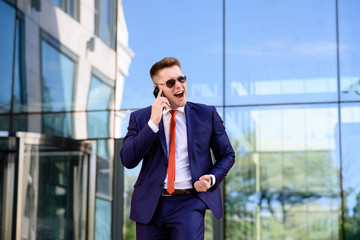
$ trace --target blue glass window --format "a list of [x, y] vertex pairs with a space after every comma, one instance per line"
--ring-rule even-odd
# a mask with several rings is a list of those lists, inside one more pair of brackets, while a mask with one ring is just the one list
[[79, 20], [79, 0], [50, 0], [50, 2], [51, 2], [55, 5], [62, 9], [68, 14], [72, 17], [77, 20]]
[[47, 35], [43, 33], [43, 36], [47, 36], [41, 42], [41, 59], [42, 89], [42, 102], [43, 100], [42, 109], [45, 111], [65, 111], [72, 110], [73, 102], [73, 88], [75, 80], [75, 69], [76, 71], [75, 57], [71, 58], [59, 49], [64, 47], [56, 46], [58, 44]]
[[98, 140], [97, 143], [97, 181], [96, 190], [97, 196], [110, 200], [112, 197], [112, 158], [113, 154], [109, 155], [109, 147], [114, 143], [110, 140]]
[[331, 4], [325, 0], [314, 1], [308, 0], [293, 1], [279, 0], [269, 1], [265, 0], [255, 1], [246, 1], [228, 0], [226, 4], [226, 82], [226, 104], [234, 105], [311, 102], [330, 101], [338, 101], [337, 87], [336, 14], [335, 3]]
[[73, 137], [73, 121], [72, 123], [73, 115], [69, 113], [62, 114], [64, 113], [59, 113], [57, 114], [43, 114], [42, 117], [42, 133], [50, 135], [65, 137]]
[[337, 141], [338, 111], [336, 105], [315, 105], [311, 106], [273, 107], [233, 108], [226, 109], [226, 126], [236, 154], [236, 161], [226, 180], [226, 194], [225, 198], [226, 214], [226, 239], [339, 239], [341, 210], [340, 183], [339, 173], [340, 169], [339, 152]]
[[101, 80], [98, 76], [102, 74], [98, 73], [97, 75], [92, 75], [91, 82], [88, 96], [87, 109], [88, 110], [87, 115], [88, 137], [93, 138], [101, 138], [110, 136], [110, 131], [109, 127], [110, 123], [110, 112], [106, 111], [111, 107], [113, 96], [113, 86], [109, 85], [113, 82], [101, 75]]
[[0, 115], [0, 131], [9, 131], [9, 116], [4, 115], [6, 116], [4, 116]]
[[24, 34], [24, 27], [23, 18], [17, 18], [17, 36], [16, 41], [15, 64], [14, 78], [13, 101], [13, 112], [23, 112], [27, 110], [27, 89], [25, 69], [25, 49], [24, 44], [25, 46], [24, 39], [25, 39]]
[[0, 39], [0, 51], [1, 55], [0, 60], [0, 76], [1, 74], [0, 83], [1, 86], [0, 91], [0, 113], [9, 112], [11, 103], [12, 79], [13, 63], [14, 49], [15, 43], [14, 39], [15, 25], [15, 9], [3, 1], [0, 1], [0, 29], [2, 36]]
[[115, 49], [115, 30], [116, 24], [115, 26], [116, 18], [116, 1], [114, 0], [95, 0], [95, 34], [106, 44], [110, 47], [114, 49]]
[[358, 13], [360, 10], [360, 2], [355, 0], [346, 1], [340, 0], [338, 9], [339, 9], [339, 37], [340, 65], [340, 69], [341, 79], [340, 83], [341, 87], [341, 100], [360, 100], [360, 48], [359, 44], [360, 38], [360, 27], [357, 23], [360, 21], [360, 17]]
[[105, 110], [110, 109], [113, 98], [113, 87], [113, 83], [111, 80], [107, 79], [104, 77], [101, 79], [95, 75], [92, 75], [88, 98], [87, 106], [87, 110]]
[[341, 110], [341, 132], [343, 168], [343, 183], [345, 210], [344, 208], [345, 222], [345, 229], [346, 239], [360, 239], [360, 179], [359, 175], [360, 163], [359, 159], [360, 153], [359, 143], [360, 141], [360, 108], [359, 104], [343, 104]]
[[98, 198], [96, 198], [96, 211], [95, 232], [95, 240], [98, 240], [111, 239], [111, 202]]

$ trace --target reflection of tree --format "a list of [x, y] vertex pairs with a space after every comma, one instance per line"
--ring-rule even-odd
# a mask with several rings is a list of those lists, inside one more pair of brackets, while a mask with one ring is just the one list
[[[226, 198], [225, 202], [226, 214], [226, 239], [283, 239], [291, 235], [291, 239], [306, 239], [306, 233], [313, 237], [322, 233], [324, 239], [338, 239], [337, 231], [339, 214], [339, 191], [338, 173], [331, 155], [330, 151], [282, 151], [266, 152], [256, 151], [252, 133], [248, 133], [243, 139], [232, 140], [233, 146], [236, 152], [236, 162], [226, 180]], [[329, 231], [327, 224], [335, 224], [335, 227]], [[317, 219], [317, 221], [309, 219]]]
[[360, 79], [356, 79], [358, 80], [356, 81], [343, 89], [342, 92], [344, 93], [348, 93], [353, 91], [354, 92], [358, 95], [360, 95], [359, 87], [360, 85]]
[[124, 229], [123, 231], [124, 235], [124, 239], [129, 240], [136, 240], [136, 226], [135, 222], [130, 220], [129, 218], [130, 214], [131, 198], [133, 191], [133, 185], [136, 180], [136, 176], [126, 175], [125, 181], [124, 192]]
[[[353, 209], [352, 208], [353, 216], [351, 216], [350, 211], [347, 207], [345, 210], [345, 224], [344, 222], [346, 238], [348, 240], [359, 240], [360, 238], [360, 193], [358, 193], [356, 197], [356, 203]], [[348, 191], [344, 194], [346, 195], [345, 199], [347, 199], [347, 196], [351, 194], [354, 190], [352, 189], [348, 189]]]
[[353, 210], [354, 212], [354, 217], [360, 220], [360, 193], [358, 193], [356, 197], [357, 204], [355, 206]]
[[214, 216], [210, 210], [206, 210], [204, 222], [205, 233], [204, 236], [204, 240], [213, 240], [213, 222]]

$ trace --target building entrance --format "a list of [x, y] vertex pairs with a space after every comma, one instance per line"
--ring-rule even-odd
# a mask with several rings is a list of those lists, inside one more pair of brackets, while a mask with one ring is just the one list
[[45, 136], [40, 134], [26, 133], [14, 133], [0, 132], [0, 215], [1, 219], [0, 230], [0, 238], [5, 240], [16, 239], [87, 239], [89, 220], [88, 206], [89, 202], [89, 166], [94, 154], [95, 143]]

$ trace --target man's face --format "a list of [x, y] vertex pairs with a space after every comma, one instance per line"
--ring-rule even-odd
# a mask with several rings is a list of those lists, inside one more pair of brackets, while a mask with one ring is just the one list
[[[170, 104], [170, 108], [174, 109], [185, 106], [186, 102], [187, 91], [186, 80], [184, 83], [180, 83], [177, 79], [182, 75], [182, 71], [181, 70], [178, 66], [174, 65], [174, 66], [162, 69], [158, 73], [154, 78], [154, 79], [157, 85], [158, 83], [159, 88], [163, 90], [163, 95], [169, 100]], [[171, 79], [175, 79], [175, 85], [171, 88], [170, 89], [167, 85], [166, 87], [166, 82]]]

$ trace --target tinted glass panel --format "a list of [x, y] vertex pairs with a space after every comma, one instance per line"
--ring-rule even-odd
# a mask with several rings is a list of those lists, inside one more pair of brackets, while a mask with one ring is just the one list
[[11, 4], [15, 5], [15, 0], [0, 0], [1, 1], [5, 1]]
[[42, 75], [42, 92], [43, 110], [48, 111], [59, 111], [70, 110], [72, 109], [73, 91], [73, 87], [75, 75], [75, 64], [73, 60], [53, 46], [46, 41], [43, 40], [41, 43], [42, 51], [42, 67], [41, 71]]
[[55, 5], [59, 7], [62, 7], [62, 4], [63, 0], [48, 0], [51, 2]]
[[115, 24], [114, 24], [116, 20], [115, 16], [116, 10], [116, 2], [113, 0], [95, 0], [95, 34], [104, 42], [109, 46], [114, 49], [115, 47]]
[[73, 115], [71, 114], [46, 114], [42, 115], [42, 133], [50, 135], [66, 137], [72, 137], [74, 133], [73, 132], [73, 119], [72, 121]]
[[105, 239], [111, 239], [112, 213], [112, 195], [113, 181], [112, 174], [113, 170], [112, 163], [114, 150], [113, 148], [114, 144], [113, 140], [97, 140], [97, 153], [96, 182], [97, 180], [96, 189], [96, 203], [95, 238], [100, 240]]
[[13, 116], [12, 121], [13, 131], [20, 131], [29, 132], [44, 133], [44, 134], [83, 139], [87, 138], [87, 127], [85, 123], [86, 121], [86, 112], [80, 112], [78, 113], [60, 113], [38, 114], [21, 114]]
[[[112, 99], [113, 93], [113, 88], [96, 76], [94, 74], [91, 79], [91, 83], [88, 96], [87, 110], [105, 110], [110, 108], [113, 98]], [[110, 112], [106, 111], [97, 111], [95, 112], [87, 112], [87, 116], [88, 136], [91, 138], [99, 138], [106, 137], [110, 136], [110, 131], [109, 127], [110, 123]]]
[[0, 131], [9, 131], [9, 116], [4, 115], [0, 115]]
[[12, 67], [14, 51], [14, 47], [15, 41], [14, 42], [15, 22], [15, 9], [3, 1], [0, 1], [0, 32], [2, 33], [2, 37], [0, 39], [0, 51], [1, 55], [0, 60], [0, 86], [0, 112], [8, 112], [10, 109], [11, 98], [12, 82]]
[[25, 58], [24, 53], [25, 55], [24, 42], [24, 32], [25, 34], [24, 27], [23, 18], [19, 18], [21, 19], [17, 19], [16, 50], [15, 54], [14, 79], [13, 102], [13, 111], [18, 112], [27, 111], [27, 87], [26, 83], [25, 62]]
[[95, 240], [100, 240], [111, 239], [111, 202], [103, 199], [97, 198], [96, 201], [96, 211], [95, 232]]
[[154, 100], [153, 92], [153, 84], [150, 78], [149, 71], [153, 64], [163, 58], [170, 56], [177, 57], [181, 63], [183, 72], [187, 77], [187, 96], [189, 101], [194, 101], [221, 106], [223, 94], [222, 81], [223, 75], [222, 56], [222, 1], [208, 1], [204, 0], [196, 1], [187, 0], [179, 2], [172, 2], [165, 0], [148, 1], [130, 0], [123, 0], [125, 18], [129, 34], [129, 46], [135, 54], [130, 65], [129, 75], [125, 80], [122, 104], [121, 109], [129, 109], [140, 108], [152, 104]]
[[265, 0], [255, 1], [248, 1], [228, 0], [226, 6], [226, 104], [262, 104], [292, 102], [337, 101], [336, 27], [335, 14], [335, 2], [330, 3], [325, 0], [314, 1], [308, 0], [295, 1], [279, 0], [269, 1]]
[[360, 38], [360, 25], [356, 23], [360, 21], [360, 17], [358, 13], [360, 10], [360, 2], [355, 0], [341, 0], [338, 1], [339, 9], [339, 36], [340, 63], [341, 85], [341, 96], [342, 100], [360, 100], [360, 48], [359, 44]]
[[236, 108], [226, 109], [226, 126], [236, 154], [236, 162], [229, 174], [226, 181], [226, 239], [296, 239], [300, 240], [311, 239], [339, 239], [341, 208], [339, 173], [339, 162], [337, 145], [338, 133], [337, 110], [336, 106], [323, 106], [303, 107]]
[[13, 115], [12, 118], [12, 130], [15, 131], [21, 131], [25, 132], [29, 131], [28, 126], [28, 121], [31, 117], [28, 115]]
[[96, 76], [93, 75], [91, 79], [91, 83], [88, 96], [87, 109], [88, 110], [105, 110], [109, 108], [110, 108], [112, 98], [113, 94], [113, 88]]
[[112, 140], [98, 140], [97, 143], [97, 181], [96, 190], [97, 196], [110, 200], [112, 197], [112, 160], [113, 154], [108, 154], [112, 150], [113, 142]]
[[87, 121], [88, 137], [91, 138], [107, 138], [113, 135], [112, 134], [112, 133], [109, 126], [110, 124], [110, 118], [112, 114], [112, 112], [106, 111], [98, 111], [96, 112], [87, 112]]
[[351, 240], [360, 239], [360, 174], [359, 176], [360, 163], [359, 159], [360, 153], [359, 145], [360, 141], [360, 109], [359, 104], [343, 104], [341, 111], [341, 121], [342, 119], [341, 128], [342, 151], [343, 163], [343, 181], [345, 200], [345, 225], [346, 239]]
[[78, 20], [79, 18], [77, 11], [78, 5], [79, 4], [78, 1], [80, 0], [48, 0], [51, 2], [55, 5], [62, 9], [68, 14], [72, 17]]

